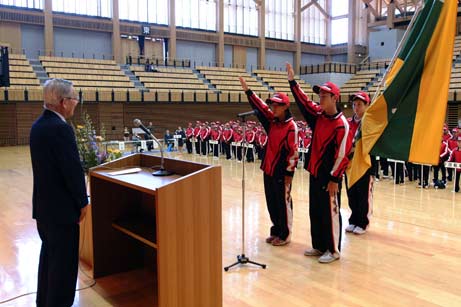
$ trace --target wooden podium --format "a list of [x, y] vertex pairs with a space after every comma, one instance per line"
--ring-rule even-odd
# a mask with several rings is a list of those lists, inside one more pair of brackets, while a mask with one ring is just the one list
[[[158, 302], [152, 302], [152, 306], [170, 307], [177, 306], [217, 307], [222, 306], [222, 243], [221, 220], [221, 167], [171, 159], [165, 159], [165, 169], [173, 171], [174, 175], [162, 177], [151, 176], [152, 167], [160, 165], [160, 157], [142, 154], [136, 154], [93, 168], [90, 173], [91, 211], [84, 223], [84, 245], [81, 252], [81, 258], [93, 268], [94, 279], [112, 274], [145, 267], [153, 270], [157, 277], [157, 292]], [[109, 173], [122, 169], [140, 167], [141, 172], [114, 176]]]

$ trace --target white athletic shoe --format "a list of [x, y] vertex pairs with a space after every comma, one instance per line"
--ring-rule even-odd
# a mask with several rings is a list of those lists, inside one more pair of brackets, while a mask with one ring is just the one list
[[311, 249], [305, 250], [304, 255], [307, 256], [321, 256], [322, 254], [323, 253], [319, 250], [313, 248], [309, 248]]
[[356, 226], [353, 231], [354, 234], [361, 235], [366, 233], [366, 230], [358, 226]]
[[349, 225], [345, 228], [346, 233], [347, 232], [354, 232], [354, 230], [356, 227], [355, 225], [351, 224]]
[[328, 250], [317, 260], [321, 263], [330, 263], [334, 261], [339, 259], [340, 257], [339, 253], [332, 253]]

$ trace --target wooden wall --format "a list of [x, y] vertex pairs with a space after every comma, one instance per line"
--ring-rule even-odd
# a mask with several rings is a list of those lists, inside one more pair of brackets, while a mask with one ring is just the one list
[[[107, 140], [123, 140], [123, 130], [126, 125], [130, 130], [133, 126], [133, 119], [140, 118], [146, 126], [152, 120], [155, 130], [155, 136], [162, 138], [166, 128], [173, 132], [178, 126], [187, 127], [188, 122], [203, 121], [219, 121], [224, 122], [237, 119], [236, 114], [250, 110], [248, 103], [180, 103], [85, 103], [81, 106], [77, 106], [72, 121], [76, 124], [81, 123], [81, 115], [84, 110], [89, 114], [97, 132], [104, 124]], [[11, 145], [21, 145], [28, 144], [31, 125], [43, 111], [43, 103], [39, 102], [0, 103], [0, 146]], [[291, 107], [296, 118], [302, 118], [296, 107]], [[247, 120], [257, 120], [254, 116]]]
[[16, 109], [16, 104], [0, 104], [0, 146], [9, 146], [17, 144], [17, 130]]
[[5, 22], [0, 21], [0, 42], [5, 43], [6, 43], [16, 52], [14, 53], [19, 53], [22, 49], [22, 41], [21, 28], [19, 23], [15, 23]]
[[[122, 61], [125, 61], [126, 57], [130, 55], [134, 58], [137, 58], [139, 55], [139, 46], [137, 40], [133, 39], [121, 38], [122, 50]], [[163, 41], [157, 41], [145, 40], [145, 45], [144, 49], [145, 53], [145, 57], [150, 58], [163, 58]]]
[[246, 67], [247, 59], [247, 47], [241, 46], [236, 46], [233, 46], [233, 65], [235, 65], [237, 67]]
[[[84, 110], [89, 114], [97, 132], [104, 125], [107, 140], [123, 140], [123, 127], [133, 128], [133, 119], [138, 118], [147, 126], [149, 121], [152, 121], [155, 129], [154, 133], [158, 138], [162, 138], [166, 128], [173, 132], [178, 126], [187, 127], [188, 122], [203, 121], [217, 121], [224, 122], [237, 119], [236, 114], [251, 110], [247, 102], [237, 103], [151, 103], [147, 102], [141, 103], [85, 103], [76, 107], [72, 122], [76, 124], [81, 123], [81, 115]], [[28, 144], [31, 125], [43, 111], [43, 102], [11, 102], [0, 104], [0, 146], [11, 146]], [[461, 104], [456, 104], [456, 106], [448, 109], [448, 118], [450, 114], [455, 118], [461, 118]], [[303, 119], [296, 105], [292, 104], [291, 109], [296, 120]], [[352, 109], [348, 108], [343, 110], [346, 117], [352, 116]], [[251, 117], [247, 119], [257, 121], [256, 117]], [[455, 120], [452, 125], [456, 125]]]

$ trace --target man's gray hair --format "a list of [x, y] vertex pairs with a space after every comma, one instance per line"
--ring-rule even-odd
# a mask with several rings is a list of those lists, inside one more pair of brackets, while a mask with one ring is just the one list
[[57, 105], [63, 98], [72, 96], [72, 92], [73, 82], [63, 79], [56, 79], [51, 79], [46, 81], [44, 85], [43, 95], [45, 104]]

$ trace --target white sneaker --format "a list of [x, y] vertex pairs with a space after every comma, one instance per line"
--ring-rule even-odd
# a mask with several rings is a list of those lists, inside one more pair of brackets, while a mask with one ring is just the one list
[[312, 248], [309, 249], [304, 252], [305, 257], [306, 256], [318, 256], [322, 255], [322, 252], [319, 250]]
[[355, 225], [351, 224], [349, 225], [345, 228], [346, 233], [347, 232], [353, 232], [356, 227]]
[[339, 253], [333, 253], [333, 254], [328, 250], [317, 260], [321, 263], [330, 263], [334, 261], [339, 259], [340, 257]]
[[354, 234], [361, 235], [366, 233], [366, 230], [358, 226], [357, 225], [353, 231]]

